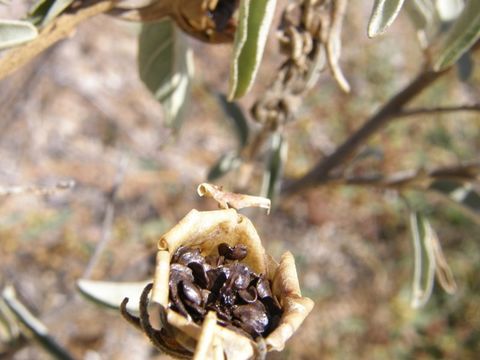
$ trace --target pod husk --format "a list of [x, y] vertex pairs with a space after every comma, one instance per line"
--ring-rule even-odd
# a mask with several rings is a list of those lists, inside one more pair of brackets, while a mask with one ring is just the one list
[[[168, 252], [171, 257], [163, 256], [158, 258], [165, 262], [169, 262], [177, 249], [181, 246], [187, 246], [199, 248], [203, 256], [217, 255], [217, 246], [221, 243], [227, 243], [231, 246], [238, 244], [245, 244], [249, 250], [246, 258], [241, 261], [248, 265], [255, 273], [263, 273], [272, 283], [272, 292], [279, 302], [283, 311], [279, 324], [264, 340], [267, 351], [281, 351], [284, 347], [287, 340], [294, 334], [313, 307], [313, 301], [301, 295], [293, 254], [289, 252], [284, 253], [278, 264], [272, 257], [268, 256], [254, 227], [250, 220], [233, 209], [201, 212], [193, 209], [175, 226], [158, 240], [158, 252]], [[257, 344], [249, 338], [239, 333], [214, 323], [213, 336], [201, 336], [205, 330], [212, 334], [212, 321], [204, 322], [202, 327], [188, 318], [170, 309], [162, 303], [162, 307], [166, 308], [166, 323], [162, 325], [174, 336], [176, 341], [194, 353], [200, 348], [205, 359], [218, 359], [222, 350], [228, 360], [243, 360], [255, 358], [258, 353]], [[169, 289], [168, 282], [154, 280], [154, 288], [160, 300], [156, 300], [152, 295], [151, 301], [165, 301], [168, 297]], [[163, 268], [171, 264], [156, 265]], [[199, 343], [207, 340], [208, 344]]]

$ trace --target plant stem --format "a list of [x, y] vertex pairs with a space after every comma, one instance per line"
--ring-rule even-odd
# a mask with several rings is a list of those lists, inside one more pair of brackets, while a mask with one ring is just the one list
[[476, 112], [474, 111], [480, 112], [480, 102], [479, 104], [467, 105], [451, 106], [445, 107], [423, 108], [408, 109], [401, 111], [394, 116], [398, 117], [403, 117], [421, 115], [431, 115], [444, 113], [455, 112]]
[[348, 161], [358, 148], [366, 142], [371, 136], [384, 127], [399, 114], [403, 111], [404, 106], [417, 96], [434, 82], [448, 71], [436, 72], [429, 70], [424, 70], [402, 90], [389, 99], [390, 100], [371, 117], [356, 131], [350, 136], [331, 154], [318, 162], [306, 175], [283, 186], [282, 193], [286, 195], [292, 194], [301, 190], [327, 182], [329, 180], [331, 171]]
[[75, 12], [69, 13], [65, 13], [61, 15], [40, 31], [39, 35], [32, 41], [18, 48], [10, 50], [0, 60], [0, 80], [12, 73], [19, 68], [26, 64], [45, 50], [57, 42], [69, 36], [76, 28], [80, 23], [96, 15], [107, 12], [113, 8], [117, 0], [90, 0], [83, 3]]

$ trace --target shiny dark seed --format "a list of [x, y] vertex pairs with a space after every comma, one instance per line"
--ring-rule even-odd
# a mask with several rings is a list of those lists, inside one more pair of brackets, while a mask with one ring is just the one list
[[221, 243], [218, 247], [218, 249], [219, 255], [224, 256], [226, 259], [231, 260], [243, 260], [247, 255], [248, 251], [246, 246], [242, 244], [238, 244], [232, 247], [231, 247], [226, 243]]
[[250, 287], [247, 289], [243, 289], [238, 291], [238, 294], [241, 299], [245, 302], [248, 303], [252, 303], [256, 301], [257, 301], [257, 292], [255, 288], [256, 287]]
[[188, 266], [192, 271], [195, 282], [196, 283], [201, 287], [205, 289], [209, 287], [209, 282], [210, 284], [209, 278], [207, 275], [207, 264], [203, 264], [196, 262], [191, 262]]
[[170, 269], [169, 287], [170, 307], [200, 325], [209, 309], [217, 313], [219, 324], [253, 339], [261, 335], [266, 336], [277, 327], [282, 313], [280, 305], [272, 295], [270, 283], [262, 274], [256, 275], [247, 265], [237, 262], [246, 256], [247, 248], [243, 245], [238, 245], [231, 247], [225, 243], [218, 246], [219, 256], [211, 256], [203, 257], [199, 249], [187, 247], [181, 247], [175, 252]]
[[240, 290], [245, 289], [247, 288], [249, 284], [251, 279], [250, 275], [250, 271], [248, 267], [242, 264], [236, 264], [230, 268], [232, 272], [231, 277], [233, 280], [233, 285], [234, 285], [236, 289]]
[[269, 320], [265, 309], [261, 303], [257, 302], [257, 303], [245, 305], [241, 305], [237, 307], [233, 310], [233, 316], [249, 327], [253, 328], [256, 333], [261, 334], [264, 332], [268, 325]]
[[186, 281], [181, 281], [180, 286], [183, 296], [189, 301], [199, 306], [202, 302], [202, 294], [198, 287], [193, 284], [193, 283]]
[[272, 297], [272, 294], [270, 286], [269, 281], [262, 276], [258, 279], [257, 283], [256, 288], [259, 298], [263, 299], [264, 298], [268, 297]]
[[220, 291], [220, 300], [222, 304], [228, 306], [232, 306], [235, 304], [236, 296], [235, 292], [232, 288], [224, 286]]
[[187, 266], [191, 263], [193, 262], [204, 263], [205, 261], [204, 257], [200, 254], [200, 250], [196, 248], [192, 248], [188, 247], [184, 246], [186, 247], [180, 247], [175, 253], [172, 259], [173, 262], [181, 264]]

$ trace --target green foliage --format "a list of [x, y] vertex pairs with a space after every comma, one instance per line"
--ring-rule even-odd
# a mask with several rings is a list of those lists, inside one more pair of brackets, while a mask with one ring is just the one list
[[208, 181], [212, 181], [216, 180], [225, 175], [229, 172], [239, 167], [241, 163], [241, 159], [237, 151], [232, 151], [222, 155], [219, 159], [211, 168], [208, 173], [207, 178]]
[[375, 2], [369, 22], [368, 27], [368, 36], [372, 38], [381, 34], [385, 32], [387, 29], [395, 20], [403, 6], [404, 0], [375, 0]]
[[63, 360], [73, 360], [73, 357], [61, 346], [52, 338], [44, 324], [40, 322], [40, 320], [34, 316], [31, 312], [17, 297], [14, 288], [8, 285], [2, 292], [0, 301], [3, 301], [6, 306], [21, 327], [26, 330], [28, 336], [35, 338], [42, 348], [50, 354], [54, 359]]
[[277, 198], [280, 191], [281, 180], [283, 172], [284, 165], [286, 161], [288, 150], [288, 143], [281, 133], [276, 132], [272, 137], [271, 140], [269, 155], [269, 159], [266, 165], [263, 178], [261, 195], [271, 199], [273, 204], [276, 198]]
[[250, 130], [249, 128], [247, 119], [241, 107], [235, 102], [229, 102], [226, 97], [222, 94], [218, 94], [218, 100], [224, 112], [228, 118], [232, 120], [239, 143], [240, 148], [244, 147], [247, 143], [249, 139], [249, 134]]
[[25, 21], [7, 20], [0, 20], [0, 49], [3, 49], [20, 45], [31, 41], [37, 37], [38, 32], [35, 26], [30, 23]]
[[135, 313], [138, 312], [139, 297], [145, 287], [150, 281], [134, 282], [120, 282], [98, 281], [83, 279], [77, 280], [77, 287], [80, 293], [89, 300], [103, 307], [119, 310], [120, 305], [125, 298], [129, 298], [129, 301], [127, 305], [128, 310]]
[[192, 56], [185, 35], [179, 31], [171, 20], [165, 20], [160, 22], [143, 24], [139, 39], [139, 43], [138, 62], [140, 77], [147, 87], [159, 102], [163, 105], [165, 117], [167, 125], [179, 129], [182, 111], [185, 106], [185, 102], [189, 93], [191, 81], [191, 77], [193, 74], [193, 63]]
[[466, 183], [458, 181], [445, 179], [443, 180], [438, 180], [432, 183], [428, 188], [438, 193], [453, 203], [467, 215], [480, 224], [480, 195], [471, 183]]
[[45, 26], [57, 17], [66, 9], [72, 4], [74, 0], [41, 0], [34, 4], [29, 12], [29, 18], [35, 25], [40, 26]]
[[243, 0], [240, 5], [237, 30], [235, 36], [233, 60], [231, 66], [231, 71], [228, 97], [230, 100], [240, 98], [248, 92], [252, 85], [261, 62], [267, 38], [274, 13], [276, 4], [276, 0]]
[[453, 27], [449, 30], [443, 43], [435, 58], [434, 67], [435, 71], [441, 71], [451, 66], [477, 41], [480, 37], [480, 1], [476, 0], [468, 0], [468, 1], [459, 17], [452, 26]]

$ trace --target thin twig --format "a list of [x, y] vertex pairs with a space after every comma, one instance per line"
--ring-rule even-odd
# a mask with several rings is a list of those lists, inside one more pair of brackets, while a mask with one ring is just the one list
[[439, 167], [428, 171], [424, 169], [412, 170], [398, 172], [388, 176], [379, 174], [368, 176], [345, 177], [329, 178], [328, 183], [340, 185], [351, 185], [372, 186], [378, 188], [390, 188], [399, 189], [407, 187], [416, 187], [427, 188], [434, 180], [454, 180], [463, 182], [470, 181], [476, 181], [480, 176], [480, 161], [471, 161], [463, 164]]
[[107, 12], [115, 6], [116, 0], [93, 0], [83, 2], [81, 6], [73, 12], [63, 14], [46, 26], [34, 40], [18, 48], [10, 50], [0, 60], [0, 79], [2, 79], [30, 61], [42, 52], [57, 42], [70, 35], [80, 23], [96, 15]]
[[475, 112], [480, 111], [480, 102], [479, 104], [467, 105], [452, 106], [442, 107], [426, 108], [408, 109], [401, 111], [394, 116], [396, 117], [403, 117], [421, 115], [432, 115], [445, 113], [456, 112]]
[[435, 72], [428, 70], [424, 70], [409, 84], [402, 90], [396, 94], [355, 132], [350, 136], [330, 155], [320, 161], [303, 177], [288, 184], [285, 184], [282, 190], [283, 194], [291, 194], [312, 186], [318, 185], [329, 180], [331, 171], [344, 164], [371, 136], [384, 127], [398, 115], [408, 103], [439, 78], [449, 71]]
[[82, 278], [88, 279], [92, 274], [94, 268], [100, 259], [101, 256], [111, 238], [111, 233], [114, 216], [114, 202], [125, 175], [126, 166], [126, 162], [125, 158], [121, 158], [118, 170], [111, 189], [108, 195], [106, 208], [102, 226], [102, 235], [88, 264]]
[[6, 196], [24, 194], [30, 194], [38, 196], [51, 195], [60, 191], [72, 189], [75, 185], [75, 183], [72, 179], [67, 181], [62, 181], [57, 183], [53, 186], [48, 187], [32, 186], [18, 186], [4, 187], [0, 186], [0, 196]]

